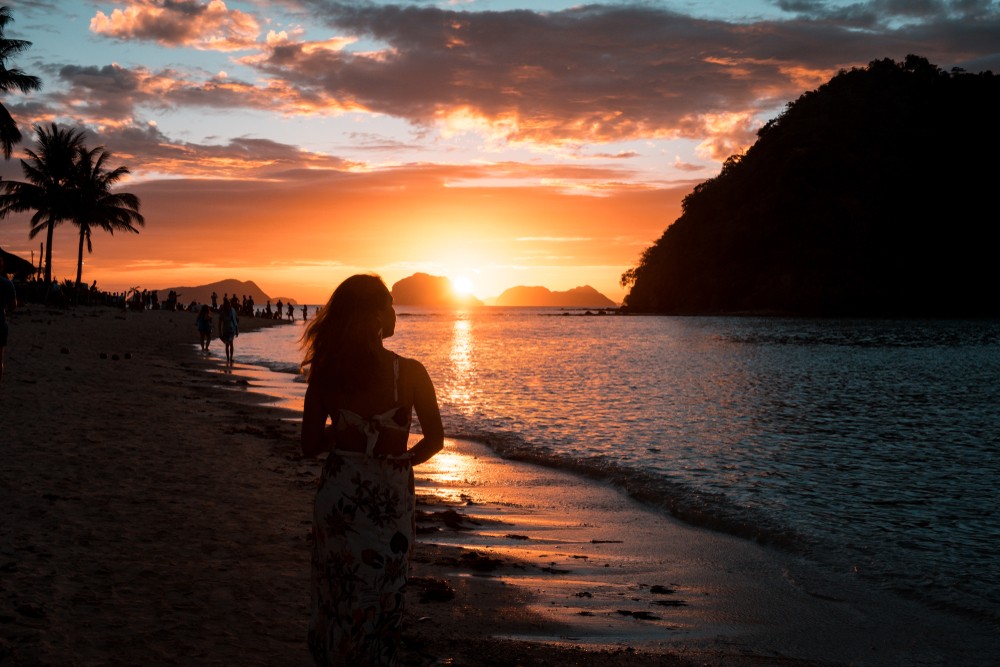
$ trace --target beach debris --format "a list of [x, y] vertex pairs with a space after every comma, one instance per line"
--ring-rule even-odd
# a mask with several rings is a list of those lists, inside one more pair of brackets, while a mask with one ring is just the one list
[[662, 618], [660, 617], [645, 611], [620, 610], [617, 611], [617, 613], [624, 616], [627, 616], [641, 620], [662, 620]]
[[658, 606], [669, 607], [677, 607], [688, 606], [687, 602], [683, 600], [658, 600], [651, 603]]
[[481, 572], [486, 572], [493, 571], [505, 564], [501, 559], [485, 555], [479, 552], [471, 551], [463, 554], [459, 560], [461, 564], [474, 570]]
[[575, 594], [576, 597], [585, 598], [591, 598], [593, 597], [592, 593], [586, 591], [582, 591]]
[[420, 589], [420, 602], [443, 602], [452, 600], [455, 596], [455, 590], [447, 580], [428, 577], [410, 577], [407, 584]]
[[466, 522], [477, 525], [481, 525], [479, 522], [465, 515], [459, 513], [452, 509], [448, 509], [437, 512], [417, 511], [416, 516], [417, 521], [429, 522], [432, 521], [441, 521], [445, 526], [454, 530], [472, 530], [471, 526], [465, 525]]
[[571, 573], [571, 570], [567, 570], [555, 568], [555, 567], [548, 566], [540, 568], [543, 572], [546, 572], [552, 574], [567, 574]]
[[579, 611], [577, 615], [591, 617], [596, 615], [593, 612], [584, 610], [585, 611]]
[[676, 593], [676, 590], [662, 585], [654, 585], [650, 587], [650, 593], [667, 595]]
[[624, 542], [621, 540], [604, 540], [592, 539], [591, 542], [593, 544], [619, 544]]
[[508, 534], [504, 537], [508, 539], [519, 540], [528, 540], [530, 539], [527, 535], [512, 534]]

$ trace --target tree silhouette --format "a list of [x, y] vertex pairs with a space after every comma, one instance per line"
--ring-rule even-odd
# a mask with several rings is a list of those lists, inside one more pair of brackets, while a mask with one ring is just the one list
[[76, 282], [76, 288], [79, 293], [82, 279], [83, 251], [85, 243], [89, 254], [92, 250], [92, 230], [99, 229], [112, 234], [116, 231], [139, 233], [134, 225], [144, 226], [145, 221], [140, 212], [140, 199], [134, 194], [111, 191], [111, 187], [131, 172], [127, 167], [121, 166], [109, 171], [105, 166], [112, 156], [103, 146], [89, 150], [82, 146], [77, 149], [74, 183], [74, 203], [71, 220], [80, 229]]
[[73, 218], [78, 200], [75, 180], [77, 176], [76, 159], [78, 152], [83, 146], [83, 131], [63, 129], [53, 123], [48, 127], [35, 126], [36, 150], [26, 149], [27, 160], [20, 161], [26, 181], [0, 180], [0, 218], [4, 218], [13, 213], [32, 211], [30, 238], [34, 238], [42, 231], [46, 231], [45, 264], [45, 286], [50, 287], [52, 279], [51, 264], [54, 228], [61, 222]]
[[867, 67], [843, 71], [816, 90], [807, 92], [759, 130], [757, 142], [742, 155], [729, 158], [718, 176], [699, 184], [683, 201], [682, 214], [621, 278], [629, 289], [624, 306], [634, 312], [697, 313], [780, 313], [806, 315], [1000, 315], [1000, 275], [994, 269], [993, 218], [996, 171], [988, 158], [1000, 150], [1000, 134], [995, 131], [995, 114], [1000, 105], [1000, 78], [990, 73], [944, 72], [921, 57], [910, 55], [901, 64], [888, 59], [872, 61]]
[[[41, 80], [36, 76], [25, 74], [22, 70], [8, 67], [8, 63], [11, 57], [24, 51], [30, 47], [32, 43], [24, 40], [9, 39], [4, 36], [5, 28], [14, 20], [8, 7], [4, 6], [0, 8], [0, 91], [9, 92], [16, 89], [24, 94], [41, 88]], [[13, 146], [20, 141], [22, 137], [15, 121], [4, 104], [0, 101], [0, 145], [5, 159], [9, 159], [12, 153]]]

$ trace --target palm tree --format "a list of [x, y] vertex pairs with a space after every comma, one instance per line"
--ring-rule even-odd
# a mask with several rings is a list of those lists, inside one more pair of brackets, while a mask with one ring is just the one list
[[46, 230], [45, 263], [45, 288], [51, 286], [52, 272], [51, 260], [54, 228], [59, 222], [74, 218], [76, 168], [75, 161], [78, 151], [83, 145], [83, 131], [77, 130], [61, 129], [53, 122], [48, 129], [42, 126], [35, 126], [35, 138], [37, 150], [25, 150], [28, 160], [20, 160], [26, 182], [4, 180], [0, 182], [0, 220], [12, 213], [35, 211], [30, 220], [31, 225], [30, 238], [37, 236], [42, 230]]
[[88, 253], [92, 251], [91, 232], [96, 228], [112, 233], [116, 231], [138, 232], [134, 225], [143, 226], [145, 221], [139, 212], [140, 200], [135, 194], [111, 192], [111, 187], [130, 172], [124, 165], [108, 171], [104, 165], [113, 157], [103, 146], [90, 150], [80, 146], [77, 150], [75, 186], [76, 203], [71, 221], [79, 227], [80, 235], [76, 281], [76, 291], [80, 292], [82, 277], [83, 251], [85, 242]]
[[[9, 69], [6, 64], [11, 57], [25, 50], [31, 46], [30, 41], [4, 38], [4, 31], [7, 25], [12, 22], [13, 18], [8, 7], [0, 7], [0, 91], [7, 92], [16, 89], [26, 93], [37, 90], [41, 87], [41, 81], [38, 77], [26, 74], [20, 69]], [[13, 118], [5, 106], [0, 101], [0, 147], [5, 159], [9, 159], [13, 150], [13, 146], [21, 140], [21, 134]]]

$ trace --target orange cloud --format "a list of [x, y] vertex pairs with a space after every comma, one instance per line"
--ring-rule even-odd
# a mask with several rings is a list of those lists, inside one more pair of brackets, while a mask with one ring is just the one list
[[257, 19], [250, 14], [237, 10], [229, 10], [223, 0], [210, 0], [207, 5], [191, 0], [133, 0], [123, 9], [115, 8], [110, 16], [99, 10], [90, 22], [90, 30], [97, 34], [122, 40], [139, 39], [150, 40], [166, 46], [185, 46], [203, 50], [234, 51], [255, 47], [260, 28]]

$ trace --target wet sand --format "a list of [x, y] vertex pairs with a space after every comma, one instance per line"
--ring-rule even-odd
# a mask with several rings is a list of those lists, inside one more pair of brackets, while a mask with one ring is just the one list
[[[256, 370], [237, 365], [228, 370], [198, 353], [193, 313], [127, 313], [103, 308], [63, 310], [33, 306], [14, 312], [0, 401], [0, 488], [5, 516], [0, 524], [0, 665], [307, 665], [309, 521], [319, 463], [298, 456], [295, 413], [264, 404], [254, 389]], [[544, 468], [501, 460], [476, 443], [448, 440], [445, 452], [417, 470], [421, 539], [414, 554], [403, 658], [404, 665], [832, 665], [989, 665], [1000, 652], [998, 634], [876, 591], [852, 573], [815, 573], [806, 562], [747, 541], [691, 527], [650, 511], [609, 486]], [[247, 319], [244, 332], [263, 323]]]

